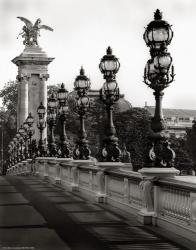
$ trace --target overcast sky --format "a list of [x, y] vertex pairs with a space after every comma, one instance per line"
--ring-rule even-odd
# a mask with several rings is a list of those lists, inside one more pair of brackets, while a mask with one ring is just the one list
[[173, 58], [176, 76], [175, 80], [165, 92], [163, 106], [169, 108], [183, 108], [196, 109], [196, 26], [196, 0], [55, 0], [0, 0], [0, 89], [8, 80], [15, 80], [17, 72], [17, 68], [11, 61], [14, 57], [19, 55], [23, 50], [22, 38], [16, 39], [24, 24], [15, 17], [20, 16], [25, 17], [34, 22], [37, 18], [41, 18], [43, 23], [54, 28], [54, 32], [41, 30], [41, 36], [39, 40], [40, 46], [46, 51], [48, 55], [56, 58], [49, 66], [50, 79], [48, 81], [49, 85], [64, 82], [68, 90], [72, 90], [74, 80], [82, 64], [91, 81], [93, 89], [99, 89], [103, 83], [102, 75], [98, 68], [99, 62], [109, 44], [113, 49], [113, 53], [119, 58], [121, 65], [117, 78], [121, 93], [124, 93], [127, 100], [131, 102], [133, 106], [144, 106], [145, 101], [150, 105], [154, 105], [153, 91], [146, 86], [143, 82], [143, 69], [147, 61], [150, 57], [149, 50], [146, 46], [143, 40], [144, 27], [152, 20], [154, 11], [158, 8], [163, 12], [163, 18], [173, 25], [174, 37], [171, 44], [168, 49]]

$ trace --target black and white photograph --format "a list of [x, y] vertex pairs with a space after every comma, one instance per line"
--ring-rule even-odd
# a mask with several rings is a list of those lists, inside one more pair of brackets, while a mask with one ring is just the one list
[[0, 250], [196, 250], [196, 76], [196, 0], [0, 0]]

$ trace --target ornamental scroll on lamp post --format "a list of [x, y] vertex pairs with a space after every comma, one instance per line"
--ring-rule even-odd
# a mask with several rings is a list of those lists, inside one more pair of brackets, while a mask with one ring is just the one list
[[168, 140], [168, 137], [164, 131], [166, 127], [165, 124], [162, 109], [162, 104], [163, 90], [168, 87], [174, 81], [174, 67], [172, 64], [172, 58], [170, 54], [167, 50], [167, 46], [170, 44], [173, 37], [173, 32], [170, 24], [162, 19], [162, 14], [158, 8], [154, 14], [154, 20], [150, 22], [145, 30], [143, 37], [146, 44], [150, 49], [151, 58], [147, 62], [144, 72], [144, 83], [154, 90], [155, 102], [155, 113], [153, 119], [152, 117], [151, 126], [152, 132], [150, 138], [152, 147], [149, 152], [148, 162], [146, 163], [146, 167], [139, 170], [143, 177], [143, 181], [139, 184], [142, 190], [142, 194], [144, 207], [141, 211], [140, 216], [145, 224], [149, 223], [154, 212], [153, 181], [163, 177], [171, 177], [180, 173], [174, 166], [175, 152], [170, 148], [170, 144]]

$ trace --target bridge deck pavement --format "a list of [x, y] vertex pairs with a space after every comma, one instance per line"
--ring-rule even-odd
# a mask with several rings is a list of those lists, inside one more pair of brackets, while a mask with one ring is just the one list
[[135, 216], [131, 215], [109, 205], [102, 205], [88, 201], [81, 197], [76, 193], [70, 193], [59, 187], [37, 178], [33, 177], [16, 177], [9, 176], [5, 177], [0, 177], [0, 250], [10, 249], [53, 250], [142, 250], [165, 249], [169, 250], [190, 249], [196, 249], [196, 247], [188, 241], [177, 236], [153, 227], [148, 226], [144, 226], [138, 223]]

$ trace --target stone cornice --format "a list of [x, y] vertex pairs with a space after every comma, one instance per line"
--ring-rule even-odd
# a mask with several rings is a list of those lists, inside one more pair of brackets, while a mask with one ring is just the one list
[[23, 57], [19, 56], [17, 57], [16, 57], [11, 61], [18, 66], [25, 65], [47, 65], [55, 59], [51, 57]]

